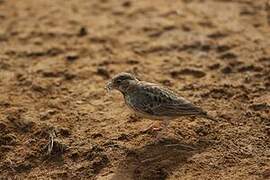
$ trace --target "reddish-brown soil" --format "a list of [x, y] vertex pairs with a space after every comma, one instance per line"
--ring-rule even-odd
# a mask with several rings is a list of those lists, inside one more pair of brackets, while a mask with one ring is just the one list
[[[112, 179], [116, 180], [157, 179], [270, 179], [270, 15], [270, 2], [261, 0], [95, 0], [0, 0], [0, 179]], [[104, 85], [113, 75], [123, 71], [132, 71], [142, 79], [167, 86], [206, 110], [220, 122], [214, 123], [201, 118], [183, 117], [171, 122], [163, 141], [154, 143], [155, 133], [141, 131], [154, 121], [134, 117], [125, 106], [121, 94], [116, 92], [108, 95], [104, 89]], [[51, 142], [53, 131], [56, 137]]]

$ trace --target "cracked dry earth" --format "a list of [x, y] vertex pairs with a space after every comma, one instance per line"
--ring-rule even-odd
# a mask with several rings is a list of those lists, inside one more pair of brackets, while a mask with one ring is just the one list
[[[141, 0], [41, 0], [0, 0], [0, 179], [95, 179], [132, 180], [147, 179], [151, 180], [206, 179], [270, 179], [270, 3], [266, 0]], [[104, 89], [105, 83], [115, 74], [124, 71], [132, 71], [142, 79], [167, 86], [206, 110], [220, 122], [213, 123], [201, 118], [183, 117], [171, 122], [163, 141], [154, 144], [155, 133], [141, 131], [154, 121], [134, 117], [125, 106], [120, 93], [107, 94]]]

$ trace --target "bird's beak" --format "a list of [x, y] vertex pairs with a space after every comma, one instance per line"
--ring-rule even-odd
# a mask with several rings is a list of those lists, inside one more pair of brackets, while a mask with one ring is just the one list
[[106, 87], [105, 87], [107, 91], [108, 92], [109, 92], [114, 89], [113, 84], [110, 80], [106, 85]]

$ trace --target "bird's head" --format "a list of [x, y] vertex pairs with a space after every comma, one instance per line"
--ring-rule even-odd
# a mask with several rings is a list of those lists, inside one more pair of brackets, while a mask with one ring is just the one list
[[109, 92], [110, 91], [114, 89], [121, 91], [122, 93], [126, 92], [126, 91], [129, 87], [129, 85], [139, 80], [133, 75], [129, 73], [123, 72], [121, 73], [120, 73], [116, 75], [107, 83], [106, 88]]

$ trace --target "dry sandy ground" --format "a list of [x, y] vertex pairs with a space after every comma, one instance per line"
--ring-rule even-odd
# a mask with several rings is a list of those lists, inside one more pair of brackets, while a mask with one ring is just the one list
[[[263, 179], [270, 179], [270, 23], [270, 2], [263, 0], [96, 0], [0, 0], [0, 179], [89, 179], [112, 179], [116, 180], [145, 179]], [[184, 117], [171, 122], [168, 132], [160, 143], [154, 143], [155, 133], [141, 131], [154, 121], [133, 117], [124, 104], [120, 93], [107, 94], [104, 89], [104, 84], [115, 74], [122, 71], [132, 71], [142, 79], [167, 86], [202, 107], [220, 122], [213, 123], [201, 118]]]

